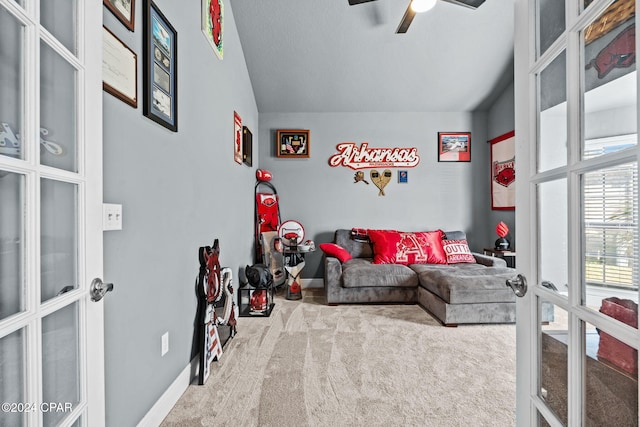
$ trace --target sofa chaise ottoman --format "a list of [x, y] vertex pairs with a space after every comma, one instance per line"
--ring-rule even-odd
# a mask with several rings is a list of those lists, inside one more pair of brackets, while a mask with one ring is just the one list
[[[351, 230], [337, 229], [334, 235], [334, 246], [345, 251], [336, 257], [325, 252], [324, 263], [325, 271], [324, 282], [327, 304], [332, 305], [350, 303], [417, 303], [446, 325], [477, 323], [511, 323], [515, 321], [515, 294], [506, 284], [506, 280], [515, 277], [515, 270], [507, 267], [504, 259], [472, 253], [475, 262], [448, 264], [434, 264], [420, 263], [404, 265], [400, 264], [374, 264], [374, 247], [369, 241], [353, 239]], [[463, 240], [467, 237], [463, 231], [444, 232], [444, 238], [448, 240]]]

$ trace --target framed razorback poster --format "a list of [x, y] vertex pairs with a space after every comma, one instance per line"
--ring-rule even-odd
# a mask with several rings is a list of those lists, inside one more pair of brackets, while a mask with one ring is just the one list
[[495, 138], [489, 141], [491, 152], [491, 197], [493, 210], [515, 210], [515, 204], [515, 132], [511, 131]]

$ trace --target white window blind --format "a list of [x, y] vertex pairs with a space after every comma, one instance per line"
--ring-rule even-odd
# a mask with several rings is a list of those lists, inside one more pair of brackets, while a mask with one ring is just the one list
[[[638, 171], [637, 162], [619, 165], [587, 173], [583, 177], [583, 195], [585, 254], [585, 278], [588, 285], [636, 290], [638, 284], [634, 282], [638, 253]], [[585, 145], [585, 158], [591, 158], [622, 149], [635, 144], [636, 135], [628, 135], [626, 140], [622, 137], [587, 141]]]

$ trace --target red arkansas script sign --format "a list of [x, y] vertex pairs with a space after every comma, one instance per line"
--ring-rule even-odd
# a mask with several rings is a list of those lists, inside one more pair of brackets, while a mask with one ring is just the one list
[[337, 153], [333, 155], [329, 158], [329, 165], [332, 167], [344, 166], [355, 170], [360, 169], [379, 167], [414, 167], [419, 164], [420, 159], [417, 147], [405, 148], [369, 148], [368, 143], [364, 141], [359, 147], [353, 142], [344, 142], [337, 145]]

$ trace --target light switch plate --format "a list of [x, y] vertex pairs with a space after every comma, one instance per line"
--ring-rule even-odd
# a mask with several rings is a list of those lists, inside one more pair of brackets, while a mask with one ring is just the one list
[[118, 230], [122, 230], [122, 205], [118, 204], [111, 204], [103, 203], [103, 230], [106, 231]]

